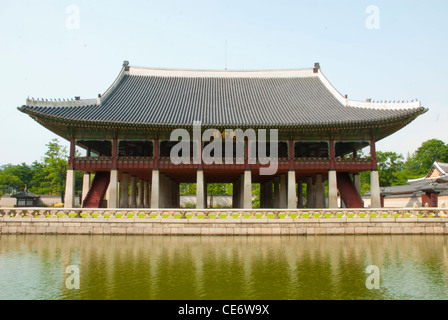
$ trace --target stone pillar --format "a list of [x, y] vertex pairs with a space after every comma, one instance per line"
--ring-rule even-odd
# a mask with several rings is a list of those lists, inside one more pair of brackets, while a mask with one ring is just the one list
[[358, 194], [362, 195], [361, 194], [360, 177], [360, 175], [358, 174], [353, 174], [353, 181], [355, 188], [358, 192]]
[[204, 174], [203, 170], [199, 169], [197, 170], [196, 193], [196, 208], [199, 209], [204, 209], [206, 206], [206, 192], [205, 187]]
[[244, 202], [243, 207], [244, 209], [248, 209], [252, 208], [252, 186], [251, 171], [249, 170], [245, 170], [244, 173], [244, 188], [243, 192]]
[[311, 199], [312, 204], [312, 208], [316, 208], [316, 184], [314, 181], [311, 186], [312, 194], [311, 192], [312, 197], [312, 201]]
[[239, 202], [238, 195], [239, 194], [238, 192], [239, 188], [238, 183], [239, 182], [238, 179], [237, 180], [233, 182], [232, 190], [232, 208], [238, 208], [238, 200]]
[[307, 208], [312, 208], [314, 207], [313, 198], [314, 197], [313, 193], [313, 189], [312, 184], [313, 186], [312, 177], [307, 177]]
[[[159, 208], [159, 196], [160, 186], [160, 182], [159, 178], [160, 178], [159, 174], [160, 174], [158, 169], [153, 169], [152, 174], [151, 192], [150, 207], [153, 208]], [[149, 192], [145, 192], [145, 194], [149, 194]]]
[[264, 183], [260, 183], [260, 189], [259, 200], [260, 208], [266, 208], [266, 184]]
[[137, 196], [136, 191], [137, 187], [136, 184], [137, 184], [136, 180], [136, 176], [131, 176], [130, 184], [131, 184], [130, 188], [130, 192], [129, 207], [132, 208], [136, 208], [137, 206]]
[[379, 179], [379, 175], [377, 170], [372, 170], [371, 173], [371, 177], [370, 181], [371, 187], [371, 208], [380, 208], [381, 206], [380, 190]]
[[237, 180], [233, 182], [232, 187], [232, 208], [237, 208], [238, 206], [238, 198], [237, 200], [238, 191], [237, 193], [238, 187], [238, 180]]
[[288, 191], [287, 198], [287, 205], [288, 209], [293, 209], [297, 208], [296, 197], [296, 178], [295, 171], [291, 170], [289, 171], [288, 172], [288, 180], [287, 187]]
[[266, 208], [272, 208], [273, 206], [273, 188], [272, 181], [268, 181], [264, 183], [266, 184], [266, 195], [267, 199], [266, 204]]
[[279, 194], [280, 192], [279, 199], [279, 208], [287, 208], [287, 181], [286, 174], [280, 174], [280, 187]]
[[274, 195], [273, 200], [274, 204], [273, 207], [275, 208], [279, 208], [280, 206], [280, 191], [279, 189], [280, 179], [279, 177], [275, 177], [274, 180]]
[[168, 201], [167, 192], [167, 180], [166, 176], [162, 173], [159, 173], [159, 208], [166, 208], [167, 206], [167, 199]]
[[152, 182], [151, 184], [148, 180], [147, 194], [148, 202], [148, 208], [151, 207], [152, 191]]
[[176, 187], [175, 192], [176, 196], [176, 200], [175, 204], [176, 208], [180, 208], [180, 183], [178, 182], [176, 182]]
[[86, 172], [83, 175], [82, 193], [82, 197], [81, 202], [82, 200], [81, 204], [83, 203], [87, 196], [88, 192], [90, 188], [90, 173]]
[[338, 208], [338, 196], [337, 179], [336, 170], [329, 170], [328, 177], [328, 207], [331, 208]]
[[122, 176], [122, 180], [120, 184], [120, 208], [129, 208], [129, 174], [127, 173], [123, 173]]
[[64, 207], [67, 208], [74, 208], [75, 204], [75, 170], [69, 168], [68, 170], [67, 168], [66, 179], [65, 195], [64, 202]]
[[303, 188], [303, 182], [302, 180], [298, 180], [297, 187], [297, 197], [298, 199], [297, 208], [304, 208]]
[[239, 208], [244, 208], [244, 174], [241, 174], [239, 178], [239, 191], [238, 189], [239, 195]]
[[315, 206], [317, 208], [325, 208], [325, 204], [323, 195], [324, 189], [323, 191], [322, 175], [320, 174], [316, 174], [316, 181], [315, 183], [316, 187], [316, 191], [315, 195], [316, 199]]
[[138, 208], [143, 208], [144, 206], [144, 181], [143, 179], [139, 179], [138, 188], [137, 205]]
[[108, 198], [108, 208], [118, 208], [118, 180], [118, 170], [116, 169], [112, 169], [110, 173], [109, 193]]

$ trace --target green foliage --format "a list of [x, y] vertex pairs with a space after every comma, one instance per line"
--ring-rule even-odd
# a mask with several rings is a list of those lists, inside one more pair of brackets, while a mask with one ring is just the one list
[[408, 158], [405, 168], [408, 172], [420, 175], [420, 176], [426, 174], [431, 168], [434, 162], [438, 161], [441, 162], [448, 162], [448, 146], [443, 141], [436, 139], [431, 139], [422, 143], [422, 144], [416, 151], [413, 155]]
[[48, 149], [43, 158], [43, 173], [46, 177], [47, 181], [42, 181], [41, 185], [45, 186], [49, 189], [52, 194], [61, 194], [61, 201], [63, 201], [65, 189], [65, 182], [68, 165], [67, 159], [68, 155], [67, 148], [60, 145], [57, 139], [53, 139], [51, 142], [46, 145]]
[[376, 154], [378, 163], [378, 167], [380, 182], [380, 187], [396, 185], [404, 183], [407, 181], [402, 181], [402, 177], [400, 174], [404, 167], [404, 159], [402, 155], [394, 152], [382, 152], [378, 151]]
[[252, 200], [252, 206], [253, 208], [257, 208], [260, 207], [260, 184], [253, 184], [252, 187], [252, 195], [256, 197]]
[[[442, 162], [448, 162], [448, 145], [442, 141], [437, 139], [431, 139], [422, 143], [422, 145], [411, 155], [408, 154], [405, 161], [403, 155], [392, 152], [383, 152], [377, 151], [378, 170], [380, 179], [380, 186], [383, 187], [399, 185], [404, 185], [410, 179], [419, 178], [425, 175], [432, 167], [433, 163], [437, 161]], [[370, 189], [370, 172], [363, 172], [360, 174], [361, 186], [361, 192], [362, 194]]]
[[[24, 163], [16, 165], [8, 164], [0, 167], [0, 194], [11, 194], [21, 192], [26, 189], [34, 193], [39, 194], [61, 195], [61, 201], [63, 201], [65, 186], [66, 172], [68, 165], [68, 155], [67, 148], [62, 146], [57, 139], [54, 139], [46, 145], [47, 150], [41, 161], [34, 161], [30, 166]], [[79, 192], [82, 185], [82, 172], [76, 172], [76, 184], [78, 187], [75, 192]]]

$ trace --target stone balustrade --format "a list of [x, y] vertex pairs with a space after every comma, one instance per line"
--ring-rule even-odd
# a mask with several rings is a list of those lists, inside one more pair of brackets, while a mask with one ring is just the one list
[[404, 218], [444, 218], [448, 217], [448, 208], [389, 208], [373, 209], [369, 208], [353, 209], [224, 209], [147, 209], [108, 209], [56, 208], [0, 208], [0, 218], [93, 218], [118, 219], [141, 218], [186, 219], [288, 219], [292, 220], [313, 219], [335, 219]]
[[73, 234], [96, 235], [259, 235], [362, 235], [429, 234], [448, 235], [448, 210], [437, 208], [370, 209], [297, 209], [293, 210], [281, 209], [266, 209], [262, 210], [246, 209], [91, 209], [38, 208], [0, 208], [0, 235], [15, 234]]

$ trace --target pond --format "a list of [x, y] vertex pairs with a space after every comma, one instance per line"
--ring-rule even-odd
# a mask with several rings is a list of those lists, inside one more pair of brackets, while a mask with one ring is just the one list
[[0, 240], [0, 299], [51, 300], [116, 299], [165, 300], [310, 300], [371, 299], [375, 300], [416, 299], [448, 299], [448, 248], [446, 236], [412, 236], [408, 235], [380, 236], [113, 236], [39, 235], [1, 235]]

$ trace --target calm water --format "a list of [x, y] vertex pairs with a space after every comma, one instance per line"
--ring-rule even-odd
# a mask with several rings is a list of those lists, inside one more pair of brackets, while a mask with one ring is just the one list
[[[321, 237], [291, 236], [205, 237], [183, 236], [65, 236], [40, 235], [1, 235], [0, 240], [0, 299], [214, 299], [422, 299], [448, 299], [448, 238], [443, 236], [335, 236]], [[365, 269], [370, 265], [378, 266], [380, 276], [379, 289], [367, 289], [366, 280], [369, 276]], [[79, 268], [80, 289], [68, 289], [65, 282], [70, 275], [65, 268], [71, 264]]]

